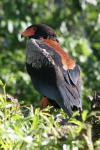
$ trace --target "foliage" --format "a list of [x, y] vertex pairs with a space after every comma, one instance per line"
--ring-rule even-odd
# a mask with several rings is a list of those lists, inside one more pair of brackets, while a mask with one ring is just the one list
[[93, 121], [94, 121], [93, 117], [95, 117], [95, 125], [98, 126], [97, 130], [99, 130], [98, 135], [100, 135], [99, 127], [100, 125], [100, 121], [98, 117], [100, 117], [92, 112], [89, 116], [87, 111], [83, 111], [82, 116], [82, 120], [80, 121], [76, 118], [79, 117], [77, 112], [75, 113], [74, 114], [72, 118], [68, 119], [68, 117], [63, 111], [57, 112], [55, 110], [53, 114], [50, 113], [50, 109], [49, 107], [43, 110], [41, 110], [38, 108], [34, 110], [34, 109], [31, 105], [26, 107], [27, 106], [19, 106], [18, 102], [13, 98], [8, 99], [8, 98], [5, 92], [5, 86], [1, 81], [0, 83], [4, 92], [0, 97], [0, 149], [9, 150], [35, 150], [33, 149], [40, 150], [62, 150], [60, 149], [67, 150], [72, 150], [77, 149], [84, 150], [85, 148], [91, 150], [99, 150], [100, 146], [100, 139], [98, 138], [97, 138], [97, 134], [92, 135], [95, 132], [93, 127], [94, 125]]
[[[59, 0], [12, 0], [14, 1], [6, 0], [2, 0], [0, 3], [0, 79], [7, 85], [6, 92], [18, 98], [19, 101], [21, 101], [21, 110], [15, 106], [6, 109], [9, 105], [4, 96], [0, 95], [0, 138], [0, 146], [6, 149], [25, 149], [25, 148], [30, 149], [33, 147], [37, 148], [39, 146], [40, 149], [50, 148], [59, 149], [63, 146], [63, 149], [74, 149], [76, 146], [80, 149], [89, 148], [88, 139], [89, 138], [93, 148], [93, 146], [100, 144], [99, 140], [91, 141], [91, 125], [88, 126], [86, 122], [78, 122], [74, 120], [74, 124], [77, 122], [77, 127], [78, 126], [77, 130], [70, 129], [68, 129], [68, 138], [64, 141], [62, 137], [58, 137], [60, 133], [61, 136], [62, 131], [66, 131], [67, 126], [60, 126], [58, 121], [54, 122], [54, 114], [52, 115], [46, 111], [46, 114], [38, 109], [35, 110], [35, 113], [32, 112], [33, 107], [28, 107], [29, 111], [29, 115], [25, 118], [21, 111], [23, 106], [23, 101], [30, 104], [30, 102], [36, 106], [39, 105], [39, 101], [41, 97], [38, 92], [33, 89], [32, 84], [28, 75], [25, 68], [25, 45], [26, 41], [20, 37], [20, 33], [28, 26], [32, 24], [41, 23], [45, 23], [49, 25], [54, 28], [57, 33], [60, 42], [64, 50], [71, 54], [73, 58], [77, 61], [80, 66], [82, 71], [83, 91], [83, 108], [88, 110], [87, 118], [91, 112], [91, 108], [88, 100], [88, 96], [93, 95], [93, 91], [100, 91], [100, 38], [100, 0], [69, 0], [71, 1]], [[50, 132], [54, 135], [48, 136]], [[60, 138], [63, 140], [60, 143]], [[62, 116], [65, 117], [64, 114], [63, 112]], [[67, 148], [64, 148], [66, 145], [67, 143]], [[0, 94], [2, 91], [0, 88]], [[73, 133], [76, 131], [77, 133]]]

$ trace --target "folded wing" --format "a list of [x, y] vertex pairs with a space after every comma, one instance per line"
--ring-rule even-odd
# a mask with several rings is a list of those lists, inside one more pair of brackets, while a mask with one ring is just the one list
[[[72, 110], [74, 106], [78, 108], [82, 109], [81, 98], [81, 86], [80, 71], [79, 67], [76, 65], [71, 64], [74, 66], [71, 69], [67, 68], [67, 60], [66, 62], [66, 67], [64, 67], [65, 64], [62, 63], [65, 62], [65, 55], [64, 57], [64, 61], [62, 61], [63, 57], [63, 55], [58, 54], [56, 49], [56, 51], [55, 52], [55, 47], [50, 46], [42, 41], [42, 43], [40, 40], [36, 40], [35, 43], [38, 48], [42, 53], [48, 60], [52, 65], [55, 71], [56, 78], [56, 84], [59, 92], [61, 96], [60, 99], [55, 99], [56, 103], [70, 116], [72, 115]], [[68, 66], [70, 66], [69, 62], [68, 61]], [[57, 46], [56, 44], [56, 48], [57, 50]], [[32, 44], [34, 44], [33, 42]], [[66, 58], [68, 58], [67, 56]]]

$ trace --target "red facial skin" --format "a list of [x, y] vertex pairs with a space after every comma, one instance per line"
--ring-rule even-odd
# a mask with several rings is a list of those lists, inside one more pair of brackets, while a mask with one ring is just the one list
[[29, 28], [27, 29], [23, 32], [21, 34], [22, 37], [29, 37], [35, 35], [36, 29], [37, 28], [32, 29], [34, 28]]

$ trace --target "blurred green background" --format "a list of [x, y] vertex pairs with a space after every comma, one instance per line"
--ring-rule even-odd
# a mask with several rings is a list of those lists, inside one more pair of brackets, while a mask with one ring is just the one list
[[20, 34], [26, 27], [32, 24], [44, 23], [53, 27], [57, 34], [60, 42], [64, 50], [71, 54], [72, 56], [77, 62], [80, 66], [82, 71], [83, 89], [83, 103], [85, 108], [88, 108], [88, 96], [93, 94], [94, 91], [100, 91], [100, 0], [42, 0], [1, 0], [0, 3], [0, 79], [7, 85], [6, 89], [8, 93], [12, 95], [17, 97], [20, 101], [32, 102], [37, 105], [41, 96], [33, 88], [32, 84], [28, 75], [25, 68], [25, 49], [26, 43], [25, 39], [21, 39]]

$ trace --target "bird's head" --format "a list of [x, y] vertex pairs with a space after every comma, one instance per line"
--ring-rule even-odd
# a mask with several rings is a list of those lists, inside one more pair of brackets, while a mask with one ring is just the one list
[[39, 24], [37, 25], [32, 25], [25, 29], [26, 30], [22, 32], [21, 35], [22, 37], [26, 37], [30, 38], [39, 39], [43, 38], [44, 39], [50, 39], [54, 40], [58, 42], [55, 31], [50, 27], [47, 25], [43, 24]]

